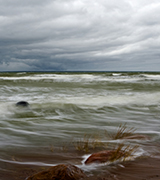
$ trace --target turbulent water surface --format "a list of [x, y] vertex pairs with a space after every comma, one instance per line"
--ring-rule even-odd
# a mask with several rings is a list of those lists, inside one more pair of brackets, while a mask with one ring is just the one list
[[[84, 137], [84, 134], [100, 134], [101, 141], [106, 142], [112, 141], [106, 137], [104, 132], [115, 133], [120, 124], [125, 124], [129, 127], [135, 127], [136, 133], [149, 136], [150, 140], [145, 141], [135, 140], [134, 143], [139, 144], [141, 148], [141, 153], [154, 153], [155, 149], [151, 148], [147, 150], [143, 145], [147, 144], [151, 145], [160, 141], [160, 73], [31, 73], [1, 73], [0, 76], [0, 170], [2, 174], [9, 173], [14, 171], [14, 167], [22, 165], [47, 166], [65, 162], [73, 161], [74, 164], [82, 164], [77, 159], [88, 153], [84, 152], [76, 157], [71, 156], [74, 148], [70, 151], [67, 146], [75, 146], [71, 142]], [[28, 107], [21, 107], [14, 105], [19, 101], [26, 101], [31, 105]]]

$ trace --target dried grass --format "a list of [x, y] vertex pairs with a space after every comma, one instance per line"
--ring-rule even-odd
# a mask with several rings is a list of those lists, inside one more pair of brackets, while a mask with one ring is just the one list
[[[100, 135], [89, 135], [85, 134], [84, 137], [77, 140], [73, 140], [73, 142], [72, 142], [76, 150], [81, 151], [87, 153], [96, 148], [106, 149], [106, 144], [101, 141]], [[126, 145], [122, 143], [121, 144], [117, 144], [112, 147], [111, 156], [110, 154], [109, 160], [110, 162], [114, 162], [115, 161], [120, 160], [124, 161], [129, 158], [129, 159], [134, 158], [134, 155], [136, 151], [137, 151], [139, 146], [135, 145], [130, 145], [132, 144]], [[135, 128], [128, 128], [125, 123], [124, 125], [119, 126], [116, 133], [109, 136], [113, 140], [119, 139], [122, 139], [126, 137], [132, 136], [135, 131]], [[108, 133], [107, 134], [108, 136]]]
[[136, 151], [137, 151], [139, 146], [135, 145], [136, 146], [127, 145], [127, 146], [123, 144], [118, 144], [117, 147], [116, 146], [114, 150], [113, 150], [109, 159], [109, 161], [113, 162], [119, 160], [120, 158], [123, 162], [124, 161], [129, 158], [129, 159], [134, 158], [135, 155], [134, 155]]
[[86, 152], [86, 153], [90, 151], [90, 149], [95, 149], [97, 147], [103, 147], [104, 145], [99, 138], [100, 137], [96, 135], [93, 137], [90, 135], [85, 134], [84, 137], [76, 141], [73, 141], [73, 144], [76, 149], [76, 150]]
[[126, 125], [126, 122], [124, 125], [120, 125], [118, 128], [117, 132], [114, 134], [110, 134], [106, 131], [105, 130], [105, 135], [108, 137], [110, 137], [110, 139], [117, 140], [118, 139], [122, 139], [126, 137], [132, 136], [134, 133], [136, 129], [132, 127], [130, 128], [129, 129]]

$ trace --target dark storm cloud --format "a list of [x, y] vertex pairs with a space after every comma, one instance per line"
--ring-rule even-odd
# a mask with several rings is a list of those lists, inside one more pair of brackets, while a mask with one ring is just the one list
[[137, 0], [133, 1], [129, 0], [112, 1], [106, 0], [95, 0], [91, 1], [81, 0], [57, 0], [53, 1], [49, 0], [45, 1], [37, 0], [32, 1], [30, 0], [25, 1], [19, 0], [0, 0], [1, 5], [0, 8], [0, 70], [18, 70], [22, 71], [29, 70], [100, 70], [159, 70], [160, 66], [159, 60], [160, 54], [159, 50], [160, 34], [160, 4], [158, 0]]

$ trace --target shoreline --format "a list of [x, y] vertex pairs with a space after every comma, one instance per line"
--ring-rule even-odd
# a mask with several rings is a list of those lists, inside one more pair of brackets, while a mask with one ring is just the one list
[[[86, 172], [85, 170], [85, 166], [83, 166], [83, 170], [86, 175], [89, 176], [84, 180], [160, 180], [160, 152], [157, 152], [153, 157], [146, 156], [139, 157], [134, 160], [121, 162], [113, 164], [108, 165], [98, 166], [94, 169], [88, 170], [86, 165]], [[34, 174], [49, 168], [49, 166], [43, 166], [32, 164], [27, 164], [10, 163], [10, 164], [6, 162], [0, 169], [0, 179], [3, 180], [24, 180], [28, 177]], [[65, 162], [61, 161], [61, 162], [56, 164], [65, 164], [70, 163], [76, 166], [72, 160], [71, 161], [67, 160]], [[77, 159], [78, 165], [81, 161], [80, 156], [78, 160]], [[76, 154], [77, 158], [79, 157]]]
[[160, 180], [160, 158], [156, 158], [149, 157], [145, 158], [137, 159], [133, 161], [124, 162], [115, 166], [107, 168], [103, 167], [103, 171], [100, 173], [98, 173], [96, 177], [92, 176], [92, 177], [87, 178], [87, 180]]
[[129, 162], [130, 161], [122, 163], [124, 167], [119, 167], [115, 172], [115, 169], [113, 173], [115, 174], [116, 178], [120, 180], [120, 179], [127, 180], [150, 180], [148, 179], [156, 180], [160, 180], [160, 158], [145, 157], [147, 158], [136, 159], [135, 161]]

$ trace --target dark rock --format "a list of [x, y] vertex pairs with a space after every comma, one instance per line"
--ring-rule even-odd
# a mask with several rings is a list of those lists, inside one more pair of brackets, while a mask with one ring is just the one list
[[16, 106], [24, 107], [28, 107], [29, 105], [29, 103], [25, 101], [20, 101], [16, 103]]
[[59, 164], [61, 165], [54, 166], [52, 167], [47, 170], [45, 170], [29, 177], [25, 180], [78, 180], [86, 178], [86, 176], [81, 169], [73, 165], [69, 164], [65, 165], [66, 164]]

